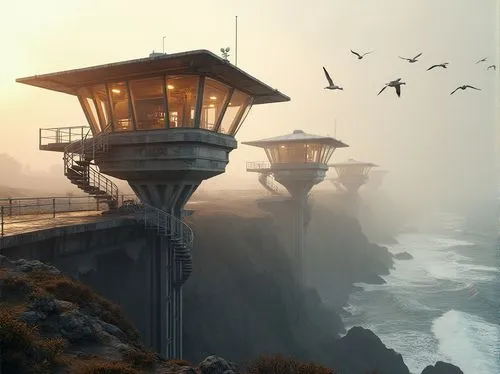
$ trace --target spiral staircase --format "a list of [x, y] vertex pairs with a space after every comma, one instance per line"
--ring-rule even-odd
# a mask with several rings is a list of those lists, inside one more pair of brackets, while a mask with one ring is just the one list
[[[110, 210], [117, 209], [119, 200], [119, 190], [115, 183], [99, 171], [97, 166], [92, 162], [97, 154], [109, 151], [108, 135], [105, 131], [94, 137], [89, 130], [81, 138], [68, 144], [64, 149], [64, 172], [66, 177], [79, 188], [100, 202], [106, 203]], [[147, 204], [140, 204], [133, 211], [137, 220], [144, 222], [146, 228], [155, 229], [159, 235], [166, 236], [174, 248], [174, 261], [180, 264], [180, 271], [175, 276], [174, 285], [180, 288], [192, 273], [192, 259], [191, 250], [193, 245], [194, 235], [192, 229], [182, 221], [174, 216], [162, 210]]]
[[281, 193], [279, 187], [274, 179], [272, 173], [261, 172], [258, 179], [262, 186], [269, 192], [274, 195], [281, 195]]

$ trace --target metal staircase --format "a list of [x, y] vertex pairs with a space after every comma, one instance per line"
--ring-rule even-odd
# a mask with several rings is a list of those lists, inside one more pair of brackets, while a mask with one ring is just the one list
[[144, 222], [145, 227], [157, 230], [158, 235], [162, 235], [167, 237], [169, 241], [173, 246], [174, 252], [174, 262], [181, 264], [180, 271], [176, 272], [174, 280], [174, 287], [181, 287], [189, 277], [193, 270], [191, 249], [193, 245], [194, 235], [190, 226], [174, 216], [160, 209], [154, 207], [148, 204], [141, 204], [135, 211], [137, 219]]
[[263, 172], [259, 174], [259, 179], [258, 179], [262, 186], [272, 194], [275, 195], [281, 195], [281, 193], [278, 186], [275, 181], [274, 178], [271, 173], [267, 173]]
[[99, 202], [103, 202], [107, 203], [110, 209], [116, 208], [118, 204], [119, 193], [117, 185], [104, 175], [98, 171], [97, 167], [91, 163], [97, 153], [107, 152], [108, 148], [107, 133], [102, 133], [95, 137], [89, 136], [90, 130], [82, 138], [67, 145], [64, 150], [64, 174], [69, 180], [79, 188], [93, 197]]

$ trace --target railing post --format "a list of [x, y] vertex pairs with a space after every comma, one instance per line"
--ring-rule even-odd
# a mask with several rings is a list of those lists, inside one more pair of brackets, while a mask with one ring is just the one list
[[13, 199], [9, 198], [9, 216], [12, 216], [12, 200]]
[[4, 208], [3, 204], [0, 208], [0, 233], [3, 238], [4, 235]]
[[52, 218], [55, 218], [56, 212], [55, 200], [57, 199], [53, 198], [52, 201]]

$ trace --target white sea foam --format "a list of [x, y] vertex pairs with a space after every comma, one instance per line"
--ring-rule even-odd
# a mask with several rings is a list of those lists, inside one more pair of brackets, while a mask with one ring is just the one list
[[498, 361], [500, 350], [499, 346], [500, 326], [489, 323], [477, 316], [454, 310], [450, 310], [434, 320], [432, 324], [432, 331], [439, 343], [438, 348], [440, 353], [447, 361], [460, 367], [465, 374], [485, 374], [498, 373], [500, 368]]

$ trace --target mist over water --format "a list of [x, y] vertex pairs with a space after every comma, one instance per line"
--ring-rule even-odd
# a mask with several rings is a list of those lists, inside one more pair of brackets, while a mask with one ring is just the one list
[[488, 230], [474, 231], [468, 229], [465, 217], [452, 214], [441, 214], [426, 222], [427, 226], [415, 233], [398, 235], [399, 244], [389, 246], [392, 253], [406, 251], [413, 256], [412, 260], [397, 260], [394, 271], [383, 279], [388, 283], [381, 285], [360, 284], [364, 290], [351, 295], [348, 310], [353, 314], [345, 320], [348, 325], [361, 325], [373, 329], [386, 345], [401, 353], [411, 372], [419, 373], [428, 365], [440, 360], [457, 365], [467, 374], [487, 374], [500, 372], [500, 317], [498, 313], [500, 302], [498, 290], [500, 286], [500, 269], [498, 265], [498, 235]]

